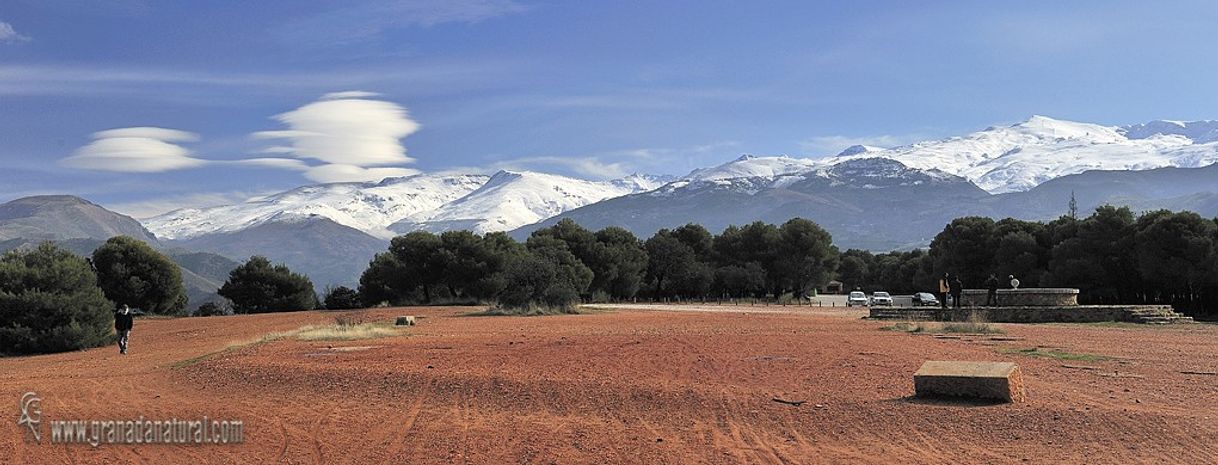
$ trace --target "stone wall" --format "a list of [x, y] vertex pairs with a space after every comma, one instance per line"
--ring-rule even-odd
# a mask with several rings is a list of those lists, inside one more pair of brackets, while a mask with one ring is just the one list
[[874, 307], [870, 309], [870, 317], [874, 319], [900, 320], [904, 319], [919, 320], [932, 319], [940, 321], [968, 321], [974, 312], [984, 321], [1000, 323], [1101, 322], [1109, 321], [1140, 322], [1139, 316], [1148, 313], [1173, 314], [1170, 306], [1127, 305], [1129, 306], [1073, 306], [1055, 307], [1033, 306], [1007, 307], [967, 307], [959, 309], [929, 309], [925, 307]]
[[[1063, 288], [1026, 288], [1022, 289], [997, 289], [998, 306], [1037, 307], [1062, 307], [1078, 305], [1079, 289]], [[984, 289], [963, 289], [961, 300], [963, 306], [981, 306], [986, 304], [988, 291]]]

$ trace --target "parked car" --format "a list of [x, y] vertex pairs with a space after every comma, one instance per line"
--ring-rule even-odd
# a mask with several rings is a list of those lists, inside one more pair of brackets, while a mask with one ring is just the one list
[[893, 306], [893, 300], [889, 293], [881, 291], [878, 291], [873, 293], [870, 304], [873, 306]]
[[939, 306], [940, 302], [934, 294], [925, 292], [921, 292], [913, 295], [912, 300], [912, 304], [915, 306]]
[[868, 306], [869, 301], [865, 293], [860, 291], [852, 291], [848, 296], [846, 304], [847, 307], [858, 306]]

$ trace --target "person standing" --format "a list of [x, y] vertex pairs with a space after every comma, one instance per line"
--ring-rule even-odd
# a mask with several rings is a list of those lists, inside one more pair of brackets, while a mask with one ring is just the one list
[[989, 277], [986, 281], [987, 292], [987, 301], [986, 305], [992, 307], [997, 306], [997, 290], [999, 286], [999, 282], [995, 274], [991, 273]]
[[946, 310], [950, 286], [949, 274], [945, 273], [943, 277], [939, 281], [939, 293], [941, 308]]
[[133, 327], [133, 316], [128, 305], [124, 304], [115, 315], [115, 329], [119, 338], [118, 341], [120, 354], [127, 354], [129, 335]]
[[963, 285], [958, 275], [952, 279], [950, 286], [950, 291], [952, 296], [954, 309], [959, 309], [961, 306], [961, 297], [963, 289]]

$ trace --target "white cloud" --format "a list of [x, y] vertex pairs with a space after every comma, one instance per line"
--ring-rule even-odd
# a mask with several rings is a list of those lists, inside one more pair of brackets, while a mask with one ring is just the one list
[[20, 34], [7, 22], [0, 21], [0, 43], [10, 43], [31, 41], [30, 37]]
[[[355, 91], [328, 94], [322, 99], [288, 112], [277, 115], [275, 119], [287, 125], [288, 130], [254, 132], [253, 137], [263, 139], [284, 139], [287, 144], [279, 147], [290, 147], [295, 157], [319, 160], [326, 163], [365, 166], [399, 165], [414, 162], [407, 154], [401, 139], [417, 131], [420, 126], [410, 118], [405, 108], [391, 102], [362, 98], [370, 93]], [[287, 153], [281, 148], [275, 147], [278, 153]]]
[[278, 158], [264, 159], [263, 165], [302, 170], [307, 178], [320, 182], [378, 181], [384, 178], [417, 174], [418, 170], [401, 167], [414, 161], [406, 152], [401, 140], [419, 129], [419, 124], [410, 118], [406, 109], [394, 103], [375, 99], [380, 94], [364, 91], [345, 91], [326, 94], [316, 101], [273, 118], [287, 125], [287, 129], [256, 132], [251, 135], [256, 139], [277, 140], [279, 144], [260, 150], [259, 153], [292, 155], [300, 159], [320, 160], [321, 165], [307, 166], [304, 162], [289, 166]]
[[149, 173], [196, 167], [204, 165], [207, 161], [191, 157], [191, 151], [175, 143], [198, 141], [198, 135], [179, 130], [151, 127], [132, 127], [100, 131], [93, 134], [93, 141], [77, 150], [72, 155], [59, 161], [62, 165], [75, 168], [105, 171]]
[[340, 92], [336, 92], [328, 93], [322, 96], [320, 100], [350, 99], [353, 98], [369, 98], [382, 96], [379, 93], [363, 91], [342, 91]]
[[309, 168], [305, 172], [305, 176], [310, 179], [321, 183], [344, 182], [356, 182], [379, 181], [389, 177], [398, 177], [419, 174], [419, 170], [391, 167], [368, 168], [347, 164], [327, 164]]
[[846, 148], [857, 145], [890, 148], [907, 144], [921, 139], [917, 136], [909, 135], [900, 136], [894, 135], [885, 135], [854, 137], [835, 135], [814, 137], [799, 143], [801, 149], [816, 156], [829, 156], [836, 155]]
[[521, 158], [499, 162], [492, 165], [493, 170], [528, 170], [537, 169], [548, 172], [552, 170], [565, 171], [583, 177], [593, 179], [609, 179], [622, 177], [631, 173], [629, 164], [619, 162], [606, 162], [594, 157], [572, 157], [538, 156]]
[[183, 208], [203, 208], [244, 202], [257, 197], [266, 193], [228, 192], [230, 193], [203, 193], [167, 196], [159, 196], [154, 199], [108, 204], [104, 205], [109, 209], [141, 220]]
[[152, 127], [131, 127], [127, 128], [119, 128], [94, 132], [93, 139], [126, 138], [147, 138], [171, 142], [194, 142], [199, 140], [199, 135], [181, 130]]

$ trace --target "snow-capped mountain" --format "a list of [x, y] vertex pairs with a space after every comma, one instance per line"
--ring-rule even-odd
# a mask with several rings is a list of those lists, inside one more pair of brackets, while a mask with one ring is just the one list
[[1029, 120], [1006, 127], [992, 127], [968, 135], [918, 143], [884, 150], [842, 154], [822, 161], [830, 165], [846, 159], [880, 157], [895, 159], [912, 168], [935, 169], [965, 177], [991, 193], [1024, 191], [1052, 179], [1091, 170], [1144, 170], [1163, 167], [1202, 167], [1218, 162], [1218, 121], [1179, 122], [1159, 121], [1123, 127], [1114, 127], [1058, 120], [1034, 115]]
[[460, 198], [481, 187], [490, 178], [483, 175], [417, 175], [408, 177], [390, 178], [374, 183], [336, 183], [306, 186], [237, 204], [197, 209], [182, 209], [144, 220], [144, 225], [160, 238], [171, 240], [184, 240], [207, 234], [235, 232], [273, 221], [279, 221], [292, 216], [322, 216], [340, 224], [363, 231], [375, 237], [388, 238], [394, 235], [387, 228], [396, 221], [409, 216], [431, 211]]
[[435, 230], [472, 229], [480, 233], [511, 229], [547, 218], [566, 210], [616, 196], [653, 189], [664, 182], [664, 178], [636, 175], [614, 180], [597, 182], [539, 173], [523, 172], [500, 172], [493, 176], [477, 175], [420, 175], [387, 179], [374, 183], [337, 183], [306, 186], [237, 204], [205, 208], [181, 209], [145, 220], [144, 224], [161, 239], [181, 241], [211, 234], [230, 233], [273, 222], [287, 222], [294, 218], [322, 217], [382, 239], [388, 239], [400, 232], [419, 229]]
[[915, 185], [956, 177], [936, 169], [911, 169], [898, 161], [882, 156], [882, 149], [855, 145], [843, 152], [850, 155], [871, 154], [870, 157], [843, 156], [829, 160], [800, 159], [786, 156], [770, 157], [759, 157], [747, 155], [715, 167], [695, 170], [685, 177], [663, 186], [656, 192], [660, 194], [670, 194], [685, 190], [708, 187], [729, 188], [742, 192], [754, 193], [762, 189], [785, 187], [795, 183], [815, 178], [825, 180], [832, 186], [846, 186], [868, 188], [898, 184]]
[[782, 176], [803, 173], [825, 165], [823, 161], [810, 159], [794, 158], [786, 156], [768, 157], [761, 157], [750, 155], [744, 155], [734, 160], [715, 167], [696, 169], [681, 179], [685, 181], [693, 182], [704, 181], [712, 181], [743, 178], [774, 178]]
[[499, 171], [480, 187], [467, 195], [433, 210], [407, 216], [389, 228], [400, 233], [417, 230], [440, 231], [467, 229], [479, 234], [489, 232], [510, 230], [540, 221], [571, 209], [619, 196], [653, 190], [665, 182], [665, 178], [638, 174], [610, 181], [590, 181], [549, 174], [524, 171]]
[[[691, 175], [652, 191], [610, 199], [567, 211], [547, 220], [515, 230], [512, 235], [522, 239], [537, 229], [547, 227], [567, 217], [592, 230], [610, 226], [621, 226], [644, 238], [661, 228], [670, 228], [693, 222], [717, 232], [730, 225], [740, 225], [759, 220], [779, 224], [797, 216], [811, 219], [830, 231], [839, 245], [884, 250], [920, 243], [930, 237], [961, 211], [952, 206], [976, 204], [990, 195], [964, 178], [939, 171], [908, 168], [898, 161], [885, 158], [858, 158], [827, 164], [785, 157], [743, 157], [717, 167], [695, 171]], [[753, 176], [731, 178], [721, 177], [716, 173], [747, 173]]]

